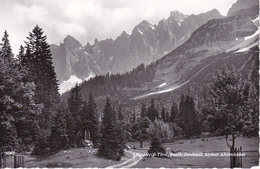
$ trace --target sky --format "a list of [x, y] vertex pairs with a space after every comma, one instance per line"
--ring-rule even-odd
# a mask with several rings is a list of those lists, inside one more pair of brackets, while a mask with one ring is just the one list
[[0, 0], [0, 33], [2, 33], [1, 39], [5, 30], [7, 30], [12, 48], [14, 53], [18, 53], [19, 46], [24, 44], [25, 39], [37, 24], [44, 30], [44, 34], [47, 35], [47, 42], [50, 44], [58, 44], [63, 43], [64, 38], [68, 35], [70, 35], [77, 39], [82, 45], [86, 45], [88, 41], [92, 45], [95, 39], [102, 40], [110, 38], [114, 39], [124, 31], [130, 34], [135, 26], [145, 19], [152, 24], [157, 24], [161, 19], [166, 19], [170, 16], [170, 12], [176, 10], [187, 15], [203, 13], [211, 10], [215, 8], [223, 15], [225, 16], [232, 5], [237, 0]]

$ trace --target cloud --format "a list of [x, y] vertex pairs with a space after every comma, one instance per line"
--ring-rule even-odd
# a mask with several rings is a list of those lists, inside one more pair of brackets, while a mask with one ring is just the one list
[[112, 0], [114, 1], [108, 0], [0, 0], [0, 21], [1, 25], [0, 30], [0, 34], [6, 30], [7, 30], [10, 36], [10, 41], [14, 51], [17, 53], [19, 47], [27, 37], [29, 31], [31, 31], [36, 24], [42, 27], [48, 37], [47, 41], [51, 44], [59, 44], [69, 34], [79, 40], [84, 45], [88, 42], [92, 43], [96, 39], [103, 40], [109, 38], [116, 38], [123, 30], [130, 34], [135, 25], [136, 25], [144, 19], [153, 24], [157, 24], [159, 20], [169, 17], [170, 11], [177, 10], [185, 14], [196, 14], [208, 11], [217, 8], [221, 13], [225, 15], [231, 6], [236, 0], [169, 0]]

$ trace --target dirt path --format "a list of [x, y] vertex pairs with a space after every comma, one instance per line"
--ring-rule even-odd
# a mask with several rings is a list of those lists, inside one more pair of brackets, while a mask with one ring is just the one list
[[107, 168], [129, 168], [135, 166], [142, 158], [141, 154], [140, 153], [132, 152], [134, 151], [125, 150], [125, 152], [127, 152], [133, 155], [134, 156], [130, 159], [123, 162], [119, 164], [106, 167]]

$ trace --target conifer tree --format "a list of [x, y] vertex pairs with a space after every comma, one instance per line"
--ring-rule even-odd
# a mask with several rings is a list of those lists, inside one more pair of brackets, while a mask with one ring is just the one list
[[182, 121], [184, 114], [183, 116], [183, 111], [184, 113], [186, 108], [185, 103], [185, 96], [182, 94], [179, 106], [179, 119], [181, 119]]
[[120, 160], [124, 153], [123, 149], [124, 147], [123, 135], [122, 131], [122, 127], [119, 127], [117, 122], [115, 121], [115, 117], [116, 118], [111, 105], [109, 98], [107, 98], [103, 116], [102, 120], [101, 135], [102, 133], [101, 142], [99, 146], [98, 154], [106, 158], [116, 160]]
[[58, 111], [54, 118], [54, 120], [55, 122], [51, 128], [51, 133], [49, 139], [49, 145], [51, 152], [56, 152], [62, 149], [64, 149], [68, 148], [68, 142], [69, 142], [67, 133], [66, 129], [66, 125], [65, 116], [64, 118], [66, 111], [64, 107], [66, 106], [60, 106]]
[[118, 120], [124, 121], [124, 117], [122, 112], [122, 108], [120, 104], [118, 112]]
[[[183, 124], [182, 124], [184, 132], [186, 136], [187, 137], [191, 137], [196, 134], [200, 134], [200, 128], [199, 123], [196, 117], [196, 113], [195, 104], [193, 97], [189, 96], [186, 96], [184, 102], [179, 104], [183, 106], [183, 107], [180, 108], [181, 112], [180, 113], [182, 114]], [[181, 101], [183, 101], [182, 99]]]
[[166, 123], [170, 122], [170, 117], [168, 111], [166, 113], [165, 122], [168, 122]]
[[149, 119], [153, 122], [156, 118], [157, 120], [159, 116], [158, 111], [155, 106], [155, 103], [153, 99], [151, 100], [151, 104], [148, 108], [148, 115]]
[[31, 154], [33, 155], [42, 156], [47, 155], [49, 152], [48, 145], [48, 141], [47, 136], [48, 135], [44, 134], [44, 130], [43, 130], [38, 127], [38, 128], [35, 129], [35, 130], [37, 134], [35, 140], [34, 148]]
[[17, 148], [17, 136], [16, 129], [14, 124], [14, 120], [11, 114], [9, 114], [5, 112], [1, 112], [0, 117], [0, 129], [1, 127], [0, 134], [0, 147], [5, 146], [10, 146], [14, 148]]
[[135, 111], [132, 115], [132, 123], [135, 123], [136, 121], [136, 115]]
[[173, 121], [178, 119], [178, 110], [179, 112], [178, 107], [176, 102], [173, 102], [171, 108], [171, 113], [170, 120], [168, 121], [173, 122], [175, 122]]
[[[1, 88], [0, 97], [0, 109], [3, 113], [1, 119], [8, 120], [5, 122], [9, 127], [9, 132], [12, 124], [12, 131], [14, 131], [16, 136], [15, 137], [19, 138], [19, 142], [23, 144], [28, 145], [34, 142], [37, 134], [35, 129], [37, 128], [38, 124], [38, 114], [41, 113], [41, 105], [35, 103], [35, 99], [34, 95], [35, 87], [33, 82], [28, 82], [27, 80], [28, 72], [25, 66], [22, 66], [20, 60], [24, 52], [22, 47], [19, 53], [18, 59], [14, 58], [8, 38], [7, 30], [5, 31], [3, 40], [3, 44], [1, 48], [0, 55], [0, 74], [1, 78], [0, 83]], [[2, 117], [6, 115], [8, 117]]]
[[56, 76], [53, 65], [52, 60], [52, 55], [50, 51], [50, 45], [46, 42], [47, 37], [44, 35], [44, 31], [37, 24], [30, 33], [29, 31], [29, 36], [27, 37], [28, 41], [26, 43], [26, 49], [27, 47], [26, 53], [22, 62], [27, 64], [29, 66], [31, 73], [33, 77], [33, 80], [36, 86], [35, 94], [36, 96], [36, 103], [42, 103], [44, 107], [41, 119], [41, 127], [48, 128], [53, 113], [55, 113], [59, 99], [58, 86]]
[[86, 108], [87, 120], [87, 128], [90, 132], [91, 138], [94, 145], [94, 147], [98, 147], [100, 140], [100, 133], [99, 118], [97, 110], [96, 103], [94, 101], [93, 95], [90, 93], [88, 100], [87, 109]]
[[71, 147], [77, 147], [76, 141], [77, 135], [76, 130], [75, 132], [76, 126], [76, 124], [74, 119], [72, 115], [68, 109], [65, 114], [66, 125], [67, 135], [68, 133], [69, 145]]
[[87, 101], [84, 101], [80, 112], [81, 123], [82, 129], [84, 132], [84, 134], [86, 130], [89, 130], [90, 124], [89, 126], [90, 120], [88, 119], [89, 117], [89, 116], [87, 112], [88, 112], [88, 105]]
[[147, 110], [146, 105], [147, 104], [143, 103], [141, 109], [141, 118], [143, 118], [147, 117]]
[[70, 95], [67, 102], [69, 111], [67, 114], [67, 129], [69, 137], [70, 145], [70, 146], [74, 147], [76, 146], [80, 146], [84, 135], [84, 127], [82, 126], [83, 122], [84, 119], [81, 118], [81, 114], [83, 103], [83, 101], [81, 97], [80, 89], [78, 84], [76, 84], [74, 88], [71, 89], [70, 94]]
[[161, 113], [161, 119], [164, 121], [162, 122], [166, 122], [166, 115], [165, 108], [163, 106]]
[[[11, 73], [11, 69], [13, 61], [13, 56], [11, 48], [8, 37], [9, 36], [6, 30], [2, 39], [2, 41], [0, 53], [0, 129], [1, 127], [0, 134], [0, 146], [10, 146], [14, 147], [17, 141], [17, 136], [16, 129], [14, 123], [14, 119], [12, 111], [15, 105], [16, 105], [12, 96], [12, 89], [8, 86], [13, 84], [14, 82], [13, 77]], [[9, 78], [10, 75], [10, 80]]]
[[5, 29], [4, 35], [2, 39], [3, 44], [2, 42], [1, 47], [1, 51], [0, 53], [2, 58], [4, 62], [5, 63], [11, 63], [11, 62], [13, 59], [13, 55], [11, 47], [9, 40], [8, 36], [9, 38], [9, 36], [6, 30]]
[[16, 98], [20, 103], [22, 105], [19, 110], [17, 108], [17, 112], [15, 116], [15, 123], [17, 130], [18, 137], [22, 140], [24, 146], [30, 145], [30, 144], [35, 142], [37, 134], [37, 130], [36, 130], [39, 126], [39, 116], [42, 111], [42, 105], [40, 104], [36, 104], [35, 101], [35, 87], [34, 82], [30, 80], [30, 75], [28, 70], [28, 66], [26, 64], [22, 64], [21, 60], [24, 56], [24, 49], [21, 45], [20, 50], [18, 55], [18, 59], [17, 61], [14, 69], [17, 74], [16, 85], [17, 86], [13, 87], [13, 92], [15, 92]]

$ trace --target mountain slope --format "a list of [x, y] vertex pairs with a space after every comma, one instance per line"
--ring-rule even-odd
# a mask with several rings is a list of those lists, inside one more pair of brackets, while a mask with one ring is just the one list
[[[251, 19], [239, 16], [233, 16], [228, 18], [212, 20], [198, 28], [185, 43], [166, 56], [159, 60], [157, 62], [155, 77], [151, 83], [149, 92], [146, 93], [140, 96], [134, 97], [137, 99], [157, 94], [169, 92], [179, 88], [189, 83], [192, 79], [196, 79], [199, 74], [206, 69], [223, 57], [227, 57], [234, 54], [236, 52], [245, 52], [240, 50], [243, 49], [247, 52], [251, 48], [258, 45], [259, 39], [259, 28], [253, 23]], [[164, 84], [162, 88], [158, 89], [159, 84]], [[219, 65], [220, 70], [222, 65]]]
[[142, 63], [147, 64], [160, 58], [174, 49], [187, 40], [193, 31], [200, 26], [210, 20], [216, 18], [223, 18], [216, 9], [213, 10], [203, 14], [187, 16], [177, 11], [171, 12], [170, 16], [167, 20], [163, 20], [158, 23], [158, 25], [153, 25], [146, 21], [143, 21], [134, 28], [131, 35], [124, 32], [114, 40], [110, 39], [101, 41], [95, 40], [93, 45], [88, 44], [84, 47], [76, 40], [73, 37], [69, 36], [64, 39], [64, 43], [61, 43], [59, 46], [55, 45], [50, 46], [53, 54], [53, 60], [58, 79], [60, 83], [69, 79], [73, 75], [77, 76], [80, 79], [85, 79], [91, 74], [106, 74], [107, 72], [118, 73], [124, 73]]
[[[195, 96], [201, 95], [204, 91], [215, 73], [218, 69], [222, 69], [225, 63], [229, 67], [233, 65], [236, 71], [242, 74], [244, 79], [251, 81], [254, 79], [258, 79], [259, 75], [252, 72], [258, 72], [259, 67], [258, 63], [259, 47], [258, 49], [259, 37], [259, 17], [257, 12], [253, 15], [235, 15], [224, 18], [211, 20], [194, 31], [186, 42], [165, 56], [153, 63], [154, 66], [148, 66], [143, 68], [138, 71], [133, 71], [128, 73], [129, 75], [133, 74], [133, 78], [123, 86], [116, 80], [128, 75], [113, 75], [109, 76], [100, 84], [95, 84], [95, 87], [99, 92], [106, 89], [107, 93], [95, 93], [97, 90], [90, 90], [91, 86], [90, 82], [86, 81], [81, 86], [84, 98], [91, 92], [97, 97], [100, 104], [103, 104], [103, 100], [108, 96], [115, 102], [121, 100], [121, 104], [135, 107], [139, 107], [141, 102], [146, 102], [152, 98], [156, 99], [159, 105], [161, 103], [170, 107], [172, 100], [178, 100], [181, 94], [187, 94]], [[151, 73], [152, 77], [146, 80], [144, 78], [148, 76], [147, 72]]]
[[257, 0], [238, 0], [237, 2], [233, 4], [231, 8], [229, 10], [227, 16], [242, 15], [246, 16], [244, 15], [250, 16], [250, 15], [254, 16], [256, 14], [254, 13], [259, 13], [259, 1]]

